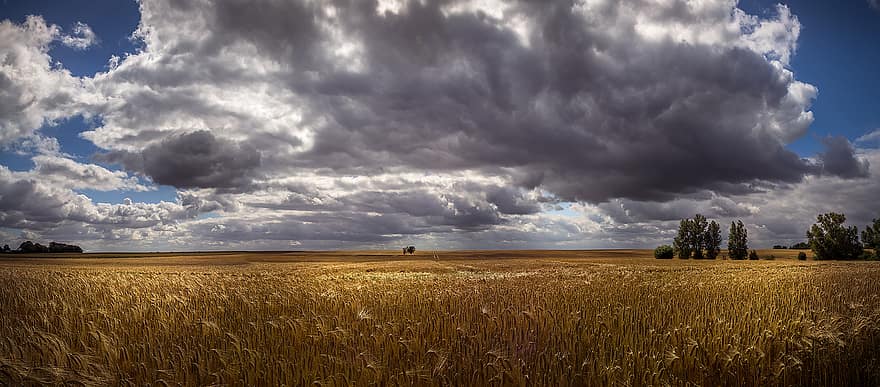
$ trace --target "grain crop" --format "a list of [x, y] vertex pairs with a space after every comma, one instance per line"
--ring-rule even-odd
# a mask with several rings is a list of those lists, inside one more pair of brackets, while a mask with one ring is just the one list
[[880, 264], [873, 262], [813, 262], [778, 255], [774, 261], [663, 261], [650, 259], [651, 251], [547, 252], [443, 252], [406, 258], [388, 253], [325, 253], [99, 257], [46, 259], [20, 258], [0, 260], [0, 385], [44, 384], [103, 385], [770, 385], [880, 385]]

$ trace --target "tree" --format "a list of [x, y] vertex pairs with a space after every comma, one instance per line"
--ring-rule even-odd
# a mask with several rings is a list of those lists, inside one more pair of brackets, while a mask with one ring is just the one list
[[728, 252], [732, 260], [745, 260], [748, 254], [747, 232], [741, 220], [731, 223], [728, 240]]
[[654, 255], [656, 259], [672, 259], [674, 256], [674, 247], [667, 245], [661, 245], [654, 250]]
[[[717, 251], [713, 253], [708, 252], [709, 248], [714, 246], [714, 240], [709, 229], [709, 224], [704, 216], [700, 214], [696, 214], [693, 219], [682, 219], [673, 245], [675, 251], [680, 259], [688, 259], [692, 257], [695, 259], [704, 259], [704, 252], [710, 253], [709, 258], [714, 259], [718, 255]], [[720, 231], [716, 242], [720, 245]]]
[[873, 219], [873, 224], [866, 226], [864, 232], [863, 230], [861, 234], [862, 238], [862, 242], [865, 248], [869, 248], [873, 250], [875, 259], [880, 259], [880, 219]]
[[806, 254], [802, 251], [798, 253], [797, 258], [799, 260], [806, 260], [807, 258]]
[[4, 244], [3, 248], [3, 252], [6, 253], [10, 252], [10, 248], [8, 244]]
[[751, 250], [748, 255], [748, 259], [751, 260], [758, 260], [759, 258], [758, 254], [757, 254], [756, 250]]
[[704, 259], [704, 250], [706, 242], [706, 232], [708, 225], [707, 220], [702, 214], [696, 214], [691, 222], [691, 247], [695, 259]]
[[863, 253], [863, 248], [858, 238], [858, 231], [856, 226], [848, 227], [844, 226], [846, 219], [845, 214], [831, 213], [821, 214], [817, 216], [817, 223], [812, 226], [806, 233], [810, 246], [813, 251], [815, 259], [820, 260], [836, 259], [847, 260], [857, 259]]
[[692, 236], [691, 235], [693, 228], [691, 219], [681, 219], [677, 235], [674, 239], [674, 250], [680, 259], [689, 259], [693, 251], [691, 245]]
[[24, 252], [30, 252], [34, 250], [35, 246], [33, 242], [31, 241], [26, 241], [21, 243], [18, 249], [19, 251]]
[[720, 252], [720, 248], [722, 241], [721, 233], [719, 224], [713, 220], [709, 224], [703, 239], [707, 259], [715, 259]]

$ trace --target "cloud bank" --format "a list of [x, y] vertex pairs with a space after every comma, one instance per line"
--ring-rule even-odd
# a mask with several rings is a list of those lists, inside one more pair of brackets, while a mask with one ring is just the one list
[[[815, 195], [838, 182], [873, 192], [878, 182], [871, 166], [877, 152], [860, 150], [844, 138], [824, 138], [825, 150], [810, 159], [798, 156], [786, 146], [806, 134], [814, 118], [809, 106], [817, 96], [816, 87], [798, 80], [789, 64], [796, 51], [801, 22], [782, 4], [763, 16], [748, 15], [732, 1], [457, 2], [263, 1], [255, 3], [221, 0], [190, 3], [144, 0], [135, 37], [144, 43], [140, 51], [112, 61], [108, 71], [80, 79], [53, 63], [47, 52], [53, 42], [84, 49], [98, 40], [89, 27], [77, 23], [70, 36], [38, 17], [0, 24], [0, 85], [0, 140], [9, 145], [39, 137], [40, 127], [76, 115], [101, 118], [81, 136], [100, 148], [93, 165], [58, 156], [33, 155], [34, 169], [28, 173], [4, 170], [4, 191], [33, 193], [28, 202], [7, 201], [2, 208], [2, 226], [109, 248], [291, 248], [394, 247], [409, 240], [436, 247], [602, 247], [647, 246], [668, 238], [674, 221], [698, 211], [720, 219], [745, 218], [759, 237], [796, 239], [796, 233], [771, 219], [781, 216], [796, 228], [816, 214], [786, 205], [792, 194]], [[178, 188], [177, 202], [98, 205], [77, 189], [146, 190], [158, 184]], [[846, 208], [878, 209], [849, 199], [839, 203]]]

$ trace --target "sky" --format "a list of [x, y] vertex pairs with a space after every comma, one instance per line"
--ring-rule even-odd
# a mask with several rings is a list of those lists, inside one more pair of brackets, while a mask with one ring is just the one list
[[876, 0], [767, 2], [758, 0], [496, 1], [160, 1], [0, 1], [0, 242], [14, 247], [25, 240], [76, 243], [88, 251], [393, 249], [412, 244], [422, 249], [501, 248], [649, 248], [672, 241], [679, 220], [700, 213], [725, 225], [738, 218], [745, 222], [752, 248], [799, 242], [820, 212], [844, 212], [850, 224], [862, 227], [880, 215], [880, 71], [880, 45], [880, 4]]

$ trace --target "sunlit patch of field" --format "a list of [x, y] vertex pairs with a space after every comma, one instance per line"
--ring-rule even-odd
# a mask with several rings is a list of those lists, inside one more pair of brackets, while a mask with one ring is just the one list
[[653, 260], [650, 251], [617, 250], [613, 251], [508, 251], [422, 252], [404, 257], [394, 252], [367, 252], [85, 255], [44, 258], [17, 256], [0, 259], [0, 385], [81, 383], [88, 385], [196, 385], [215, 384], [244, 385], [366, 384], [663, 385], [880, 385], [880, 263], [796, 261], [797, 251], [763, 250], [760, 255], [776, 260], [744, 261]]

